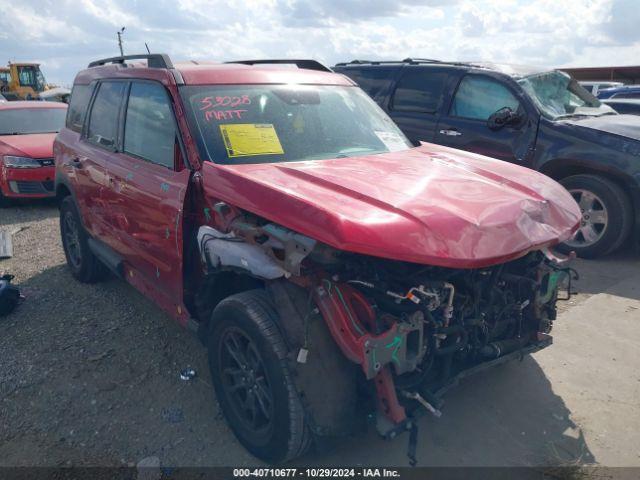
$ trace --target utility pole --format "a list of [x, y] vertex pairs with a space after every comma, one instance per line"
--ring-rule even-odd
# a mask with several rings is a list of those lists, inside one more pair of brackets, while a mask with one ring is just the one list
[[121, 30], [117, 32], [118, 42], [120, 52], [121, 56], [124, 56], [123, 49], [122, 39], [122, 35], [125, 30], [125, 26], [124, 28], [123, 26]]

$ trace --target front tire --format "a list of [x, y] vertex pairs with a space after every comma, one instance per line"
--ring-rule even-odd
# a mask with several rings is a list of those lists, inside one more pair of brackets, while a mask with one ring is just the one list
[[88, 235], [84, 229], [77, 209], [72, 197], [68, 196], [60, 202], [60, 228], [63, 247], [68, 266], [73, 276], [82, 283], [94, 283], [101, 280], [106, 276], [107, 270], [105, 266], [100, 262], [90, 249], [88, 243]]
[[10, 202], [8, 198], [0, 191], [0, 208], [8, 207], [10, 206]]
[[284, 339], [277, 326], [278, 315], [268, 294], [262, 290], [251, 290], [231, 296], [220, 302], [213, 312], [211, 320], [213, 327], [208, 343], [209, 365], [216, 394], [223, 413], [230, 427], [241, 444], [254, 456], [269, 463], [280, 463], [302, 455], [310, 446], [310, 433], [305, 421], [304, 411], [296, 390], [287, 359], [287, 349]]
[[606, 178], [596, 175], [583, 174], [567, 177], [559, 182], [570, 192], [580, 207], [582, 215], [580, 226], [575, 236], [570, 240], [559, 246], [559, 250], [566, 252], [574, 250], [579, 257], [586, 258], [595, 258], [614, 251], [622, 245], [629, 235], [633, 221], [631, 202], [620, 186]]

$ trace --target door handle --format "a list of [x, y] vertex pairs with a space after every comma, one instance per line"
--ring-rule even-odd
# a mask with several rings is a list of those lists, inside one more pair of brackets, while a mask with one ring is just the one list
[[116, 192], [122, 192], [124, 191], [126, 186], [126, 182], [121, 182], [116, 178], [109, 176], [108, 179], [108, 184], [110, 189]]
[[81, 169], [82, 167], [82, 163], [80, 158], [78, 157], [73, 157], [69, 163], [68, 165], [73, 168]]
[[462, 133], [454, 129], [442, 129], [444, 130], [440, 130], [439, 133], [446, 136], [460, 136], [463, 134]]

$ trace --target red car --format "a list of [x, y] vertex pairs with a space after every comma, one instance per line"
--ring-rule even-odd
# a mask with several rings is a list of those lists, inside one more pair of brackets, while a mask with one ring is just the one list
[[27, 101], [12, 102], [0, 103], [0, 203], [4, 198], [43, 198], [55, 196], [54, 183], [53, 140], [64, 125], [68, 105], [62, 103]]
[[[415, 418], [424, 410], [439, 414], [442, 393], [463, 376], [550, 345], [559, 283], [567, 273], [548, 248], [571, 237], [579, 222], [581, 212], [569, 193], [554, 181], [535, 171], [470, 153], [431, 144], [412, 145], [386, 114], [350, 80], [312, 61], [267, 61], [296, 64], [300, 69], [264, 67], [259, 62], [174, 66], [166, 55], [144, 55], [96, 61], [76, 76], [67, 124], [55, 140], [56, 192], [60, 200], [61, 234], [68, 265], [77, 280], [95, 283], [110, 269], [145, 294], [181, 324], [197, 331], [208, 349], [212, 379], [221, 408], [239, 441], [254, 455], [271, 463], [298, 457], [318, 437], [348, 434], [373, 406], [378, 431], [386, 438], [417, 428]], [[147, 65], [126, 63], [143, 58]]]

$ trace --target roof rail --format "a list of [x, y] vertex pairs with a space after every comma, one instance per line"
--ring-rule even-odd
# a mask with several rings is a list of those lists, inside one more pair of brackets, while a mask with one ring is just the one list
[[315, 60], [309, 59], [263, 59], [259, 60], [238, 60], [225, 62], [225, 63], [250, 65], [271, 64], [292, 64], [301, 69], [307, 69], [328, 72], [334, 72], [330, 68]]
[[340, 62], [335, 65], [338, 66], [342, 66], [354, 64], [354, 65], [365, 64], [377, 65], [381, 64], [394, 63], [402, 63], [399, 61], [395, 61], [375, 60], [355, 59], [348, 62]]
[[473, 64], [465, 62], [451, 62], [434, 59], [418, 58], [406, 58], [402, 60], [353, 60], [349, 62], [345, 62], [337, 63], [336, 66], [360, 65], [363, 64], [375, 65], [412, 64], [439, 64], [459, 66], [469, 66]]
[[410, 58], [403, 59], [402, 62], [405, 63], [445, 63], [441, 61], [436, 59], [415, 58], [408, 57]]
[[90, 68], [98, 66], [102, 66], [108, 64], [123, 64], [128, 60], [133, 60], [146, 59], [149, 68], [155, 68], [172, 69], [173, 65], [171, 60], [167, 54], [137, 54], [135, 55], [129, 55], [106, 58], [89, 63], [88, 67]]

